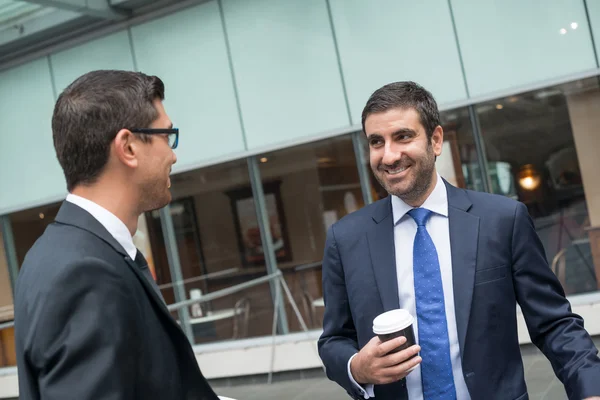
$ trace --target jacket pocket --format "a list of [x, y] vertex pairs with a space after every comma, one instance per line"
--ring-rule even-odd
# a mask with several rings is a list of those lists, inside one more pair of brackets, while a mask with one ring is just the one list
[[483, 269], [484, 270], [477, 270], [475, 274], [475, 285], [496, 281], [505, 278], [507, 274], [507, 270], [506, 265], [496, 267]]

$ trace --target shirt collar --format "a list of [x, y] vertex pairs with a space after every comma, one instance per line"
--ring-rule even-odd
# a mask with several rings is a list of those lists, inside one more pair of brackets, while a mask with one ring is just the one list
[[96, 203], [92, 201], [73, 194], [68, 194], [65, 200], [76, 205], [85, 210], [89, 213], [103, 225], [106, 230], [112, 235], [123, 248], [131, 258], [133, 261], [137, 253], [137, 249], [134, 244], [133, 239], [126, 225], [117, 217], [112, 213]]
[[[439, 215], [446, 217], [448, 216], [448, 207], [447, 192], [443, 181], [439, 174], [436, 173], [437, 177], [437, 182], [432, 192], [421, 207], [429, 210]], [[406, 203], [398, 197], [392, 195], [391, 198], [394, 225], [396, 225], [404, 216], [407, 212], [414, 208]]]

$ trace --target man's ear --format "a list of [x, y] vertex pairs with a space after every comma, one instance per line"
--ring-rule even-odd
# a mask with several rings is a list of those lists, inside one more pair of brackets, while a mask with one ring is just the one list
[[122, 129], [117, 134], [113, 142], [113, 147], [115, 155], [119, 162], [131, 168], [137, 168], [138, 164], [138, 156], [141, 149], [141, 142], [132, 132], [126, 129]]
[[433, 132], [431, 139], [431, 143], [433, 148], [434, 153], [436, 157], [441, 155], [442, 151], [443, 143], [443, 136], [444, 136], [442, 127], [438, 125]]

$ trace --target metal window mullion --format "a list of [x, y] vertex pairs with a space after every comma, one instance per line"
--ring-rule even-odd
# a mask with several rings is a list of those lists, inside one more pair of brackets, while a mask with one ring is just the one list
[[[265, 258], [267, 271], [268, 275], [279, 271], [272, 241], [269, 220], [261, 177], [257, 159], [256, 157], [248, 157], [247, 161], [250, 179], [254, 201]], [[280, 334], [285, 334], [289, 333], [289, 328], [282, 296], [276, 296], [279, 282], [273, 281], [269, 281], [272, 298], [278, 313], [277, 327]]]
[[485, 145], [481, 133], [481, 129], [478, 115], [474, 106], [472, 105], [468, 107], [470, 120], [472, 127], [472, 131], [475, 144], [480, 172], [484, 191], [491, 193], [492, 189], [491, 178], [489, 173], [487, 157], [485, 150]]
[[[173, 222], [170, 210], [170, 204], [160, 210], [160, 219], [169, 266], [172, 280], [175, 299], [177, 303], [181, 302], [187, 299], [181, 271], [181, 264], [175, 234]], [[194, 338], [190, 323], [189, 311], [188, 308], [182, 308], [177, 311], [181, 326], [190, 343], [194, 344]]]
[[372, 203], [373, 199], [371, 190], [369, 170], [367, 164], [367, 157], [365, 153], [363, 144], [361, 142], [361, 136], [362, 132], [355, 132], [350, 135], [352, 135], [352, 139], [355, 156], [363, 198], [364, 204], [367, 205]]

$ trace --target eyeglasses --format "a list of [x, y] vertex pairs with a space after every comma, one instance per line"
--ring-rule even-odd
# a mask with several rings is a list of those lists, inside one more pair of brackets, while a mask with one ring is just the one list
[[142, 128], [134, 128], [128, 130], [133, 133], [137, 133], [153, 135], [151, 134], [158, 134], [167, 135], [169, 145], [172, 149], [176, 149], [178, 145], [179, 137], [179, 128], [164, 129]]

